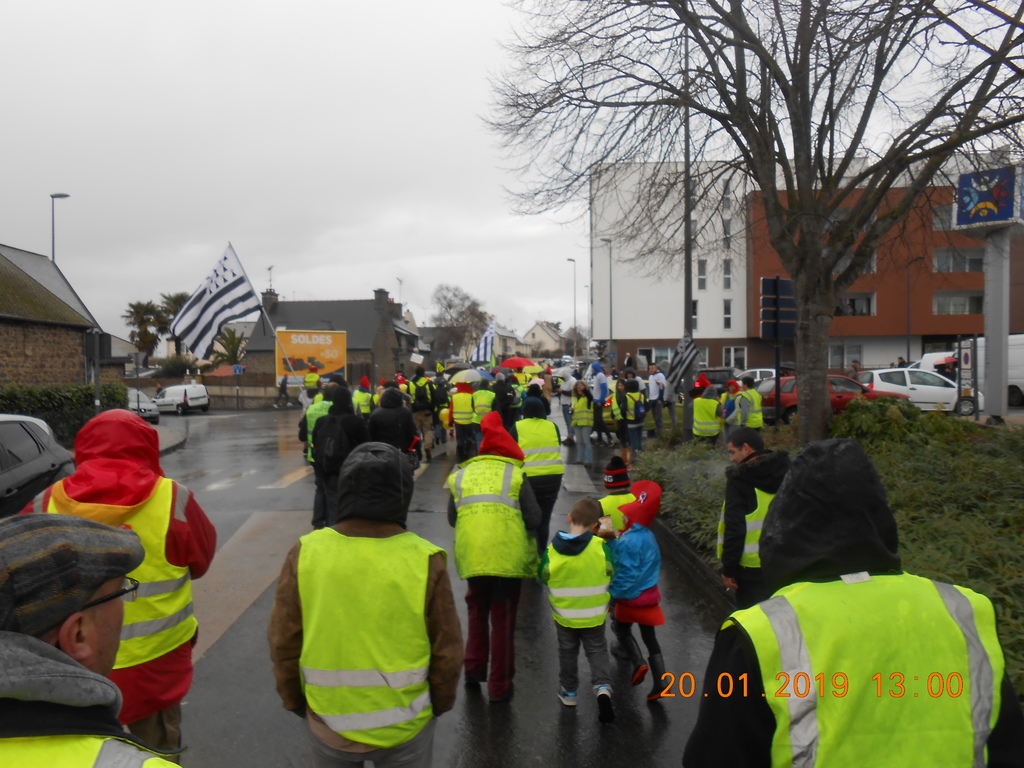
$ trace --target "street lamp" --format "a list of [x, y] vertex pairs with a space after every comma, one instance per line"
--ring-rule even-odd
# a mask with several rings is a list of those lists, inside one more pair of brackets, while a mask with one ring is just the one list
[[908, 366], [911, 361], [911, 266], [915, 263], [925, 260], [923, 255], [910, 260], [907, 265], [906, 286], [906, 294], [907, 292], [906, 305], [907, 318], [906, 325], [906, 347], [907, 353], [906, 362]]
[[54, 193], [50, 195], [51, 199], [51, 259], [55, 264], [55, 200], [68, 198], [70, 194], [62, 193]]
[[613, 242], [611, 238], [600, 238], [600, 240], [608, 245], [609, 271], [609, 332], [608, 353], [611, 358], [613, 354], [612, 350], [614, 344], [613, 321], [613, 305], [612, 282], [612, 261], [613, 249], [612, 244]]
[[578, 334], [577, 321], [577, 301], [576, 286], [577, 282], [576, 277], [576, 260], [573, 258], [567, 258], [567, 261], [573, 263], [573, 345], [573, 358], [574, 364], [577, 357], [577, 338]]

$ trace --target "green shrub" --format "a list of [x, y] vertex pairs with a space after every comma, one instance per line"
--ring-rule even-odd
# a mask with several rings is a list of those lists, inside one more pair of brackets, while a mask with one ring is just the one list
[[[1016, 428], [986, 428], [942, 413], [923, 413], [906, 402], [856, 400], [832, 423], [832, 435], [859, 439], [879, 472], [899, 527], [900, 553], [907, 572], [968, 587], [992, 599], [997, 612], [999, 633], [1006, 658], [1007, 671], [1019, 694], [1024, 695], [1024, 505], [1024, 475], [1021, 471], [1021, 458], [1024, 454], [1024, 430]], [[691, 544], [709, 566], [717, 570], [715, 547], [717, 524], [724, 496], [724, 470], [727, 460], [722, 449], [690, 443], [675, 450], [666, 448], [643, 452], [638, 460], [635, 476], [662, 484], [664, 522]], [[795, 453], [797, 446], [792, 428], [764, 431], [767, 448]]]
[[155, 374], [156, 378], [167, 379], [180, 379], [184, 378], [195, 364], [180, 356], [173, 356], [162, 361]]
[[[75, 386], [57, 386], [37, 387], [15, 386], [0, 389], [0, 412], [32, 416], [46, 421], [58, 442], [65, 447], [71, 447], [78, 431], [95, 413], [94, 398], [95, 390], [93, 385]], [[101, 410], [128, 407], [127, 389], [121, 384], [107, 384], [101, 386], [100, 396]]]

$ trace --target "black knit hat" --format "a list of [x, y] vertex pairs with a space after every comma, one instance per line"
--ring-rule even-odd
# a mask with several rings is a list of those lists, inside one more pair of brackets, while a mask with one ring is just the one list
[[621, 457], [617, 455], [612, 457], [609, 463], [604, 470], [604, 484], [607, 489], [612, 490], [628, 489], [630, 485], [630, 480], [627, 466]]
[[86, 605], [102, 585], [113, 579], [127, 575], [142, 563], [145, 553], [138, 536], [132, 531], [73, 516], [54, 514], [28, 514], [0, 520], [0, 630], [41, 637]]

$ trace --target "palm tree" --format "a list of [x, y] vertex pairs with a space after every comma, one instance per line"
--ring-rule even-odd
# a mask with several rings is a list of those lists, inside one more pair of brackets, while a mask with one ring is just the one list
[[154, 302], [150, 301], [130, 303], [122, 318], [133, 329], [129, 335], [129, 340], [144, 354], [143, 365], [147, 367], [150, 356], [154, 353], [159, 342], [160, 333], [159, 326], [161, 312]]
[[182, 292], [161, 294], [160, 316], [158, 326], [158, 331], [163, 334], [169, 335], [174, 344], [176, 356], [181, 356], [181, 339], [170, 332], [170, 327], [176, 317], [190, 297], [190, 293]]
[[217, 350], [210, 359], [210, 368], [216, 368], [225, 365], [235, 365], [240, 363], [245, 355], [246, 338], [243, 333], [237, 332], [234, 328], [224, 327], [214, 341], [219, 344], [223, 351]]

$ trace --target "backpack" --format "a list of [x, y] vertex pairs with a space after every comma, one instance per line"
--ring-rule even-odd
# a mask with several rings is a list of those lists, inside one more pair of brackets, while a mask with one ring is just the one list
[[633, 423], [642, 422], [646, 415], [645, 398], [641, 395], [639, 395], [634, 401], [634, 414]]
[[435, 383], [433, 387], [433, 405], [435, 410], [439, 410], [448, 407], [449, 403], [447, 389]]
[[314, 465], [327, 477], [335, 476], [340, 473], [341, 466], [351, 451], [352, 447], [342, 424], [342, 414], [327, 414], [320, 419], [323, 423], [318, 430], [317, 439], [314, 444], [313, 451]]
[[415, 389], [413, 404], [416, 406], [415, 410], [431, 410], [433, 405], [432, 400], [433, 385], [427, 379], [419, 379], [421, 383], [413, 382]]

